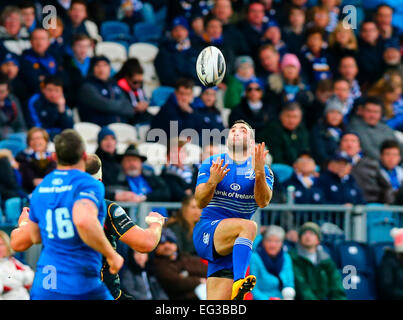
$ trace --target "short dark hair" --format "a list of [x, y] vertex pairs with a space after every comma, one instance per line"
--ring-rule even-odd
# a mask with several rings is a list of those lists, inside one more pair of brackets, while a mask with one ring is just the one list
[[82, 33], [78, 33], [73, 36], [71, 44], [72, 46], [77, 42], [85, 40], [88, 40], [92, 42], [92, 39], [87, 35]]
[[363, 107], [366, 108], [364, 107], [368, 104], [374, 104], [380, 106], [383, 110], [383, 103], [382, 99], [376, 96], [369, 96], [364, 99]]
[[175, 90], [177, 90], [181, 87], [183, 87], [187, 89], [193, 89], [194, 85], [195, 85], [193, 80], [191, 79], [186, 78], [182, 78], [178, 80], [175, 85]]
[[251, 125], [244, 120], [240, 119], [235, 121], [234, 122], [231, 126], [231, 128], [236, 124], [243, 124], [249, 128], [252, 134], [252, 138], [255, 139], [255, 135], [254, 130]]
[[69, 166], [77, 164], [83, 156], [85, 152], [85, 145], [84, 141], [78, 132], [72, 129], [65, 129], [59, 134], [54, 138], [54, 141], [58, 164], [63, 165]]
[[299, 110], [302, 112], [302, 109], [298, 102], [290, 102], [288, 103], [286, 103], [281, 110], [280, 113], [285, 113], [283, 112]]
[[335, 85], [338, 82], [348, 82], [346, 83], [350, 86], [348, 87], [351, 87], [350, 83], [345, 77], [340, 76], [336, 77], [333, 81], [333, 89]]
[[102, 163], [99, 157], [95, 154], [89, 154], [86, 160], [86, 164], [85, 162], [86, 168], [86, 172], [91, 175], [98, 173], [102, 166]]
[[20, 2], [18, 6], [21, 9], [33, 8], [36, 12], [36, 7], [34, 2], [30, 0], [24, 0]]
[[50, 76], [46, 76], [44, 80], [42, 82], [42, 86], [46, 86], [50, 84], [52, 84], [59, 87], [63, 87], [64, 84], [63, 83], [62, 79], [60, 77], [52, 75], [48, 75]]
[[323, 28], [316, 26], [309, 28], [306, 32], [305, 37], [305, 41], [307, 41], [310, 36], [314, 34], [321, 34], [319, 35], [324, 39], [325, 30]]
[[125, 61], [118, 73], [115, 75], [115, 79], [119, 80], [120, 79], [126, 77], [131, 77], [135, 74], [144, 74], [144, 70], [141, 65], [138, 59], [136, 58], [129, 58], [129, 59]]
[[320, 79], [317, 84], [316, 91], [323, 92], [328, 91], [332, 91], [333, 87], [333, 83], [331, 79]]
[[32, 40], [33, 36], [36, 31], [45, 31], [48, 35], [49, 39], [50, 38], [50, 34], [49, 34], [48, 30], [45, 30], [47, 29], [40, 27], [38, 27], [34, 29], [29, 36], [29, 39]]
[[398, 149], [400, 153], [400, 148], [399, 143], [395, 140], [385, 140], [381, 145], [380, 150], [381, 155], [386, 149]]
[[72, 8], [74, 4], [79, 4], [84, 5], [87, 9], [87, 1], [85, 0], [72, 0], [70, 7], [70, 9]]

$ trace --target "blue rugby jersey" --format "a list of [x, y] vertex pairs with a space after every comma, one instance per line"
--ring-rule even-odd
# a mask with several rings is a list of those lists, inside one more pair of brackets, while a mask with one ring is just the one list
[[[203, 209], [201, 218], [206, 218], [214, 220], [225, 218], [239, 218], [250, 219], [257, 209], [258, 206], [255, 200], [254, 194], [255, 174], [252, 165], [252, 159], [250, 156], [243, 164], [237, 164], [231, 159], [227, 153], [215, 155], [205, 160], [200, 167], [198, 175], [197, 184], [206, 183], [210, 176], [210, 168], [212, 164], [217, 158], [224, 159], [223, 167], [227, 163], [230, 170], [220, 183], [216, 187], [213, 198], [207, 206]], [[266, 181], [271, 190], [273, 188], [274, 178], [270, 169], [265, 165]]]
[[[100, 224], [104, 224], [106, 213], [104, 198], [104, 187], [102, 183], [96, 180], [86, 173], [78, 170], [56, 170], [46, 176], [42, 182], [34, 191], [31, 199], [30, 214], [30, 219], [39, 225], [43, 247], [38, 263], [32, 291], [45, 289], [64, 294], [83, 294], [95, 289], [101, 285], [100, 272], [102, 265], [102, 257], [100, 253], [92, 249], [82, 241], [73, 222], [72, 209], [75, 202], [81, 199], [88, 199], [95, 203], [99, 211], [98, 217]], [[56, 286], [47, 283], [47, 277], [50, 271], [55, 271]]]

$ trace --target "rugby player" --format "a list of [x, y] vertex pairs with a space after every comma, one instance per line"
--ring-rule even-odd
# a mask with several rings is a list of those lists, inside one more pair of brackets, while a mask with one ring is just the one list
[[250, 219], [258, 207], [264, 208], [268, 205], [272, 197], [273, 181], [272, 171], [264, 164], [267, 153], [264, 143], [255, 145], [254, 138], [254, 132], [250, 125], [242, 120], [237, 120], [230, 129], [227, 140], [227, 146], [228, 152], [207, 158], [202, 164], [199, 170], [195, 197], [199, 207], [203, 209], [201, 219], [196, 225], [193, 232], [193, 239], [196, 250], [200, 257], [208, 260], [207, 300], [243, 300], [245, 294], [251, 291], [256, 282], [255, 276], [251, 275], [245, 277], [250, 260], [253, 242], [257, 232], [257, 224]]

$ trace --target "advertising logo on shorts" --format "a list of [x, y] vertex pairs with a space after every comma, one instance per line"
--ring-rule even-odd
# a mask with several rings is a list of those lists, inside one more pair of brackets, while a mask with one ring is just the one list
[[241, 187], [240, 185], [236, 183], [232, 183], [230, 186], [230, 188], [234, 191], [238, 191], [242, 188]]

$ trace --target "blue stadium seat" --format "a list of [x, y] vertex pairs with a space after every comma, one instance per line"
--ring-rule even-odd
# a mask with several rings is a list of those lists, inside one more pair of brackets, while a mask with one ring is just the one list
[[392, 236], [391, 238], [390, 232], [392, 228], [397, 226], [392, 212], [386, 211], [382, 211], [383, 204], [375, 203], [369, 203], [368, 206], [377, 206], [381, 207], [379, 211], [373, 211], [367, 213], [367, 241], [369, 244], [378, 242], [393, 241]]
[[143, 42], [155, 44], [159, 44], [158, 43], [162, 35], [162, 30], [161, 26], [152, 23], [144, 22], [139, 22], [134, 25], [133, 30], [134, 37], [137, 43], [138, 42]]
[[392, 248], [394, 247], [394, 243], [392, 242], [378, 242], [380, 243], [375, 243], [371, 245], [370, 246], [371, 252], [373, 259], [375, 267], [379, 266], [380, 263], [382, 259], [386, 248]]
[[126, 41], [131, 42], [132, 38], [129, 27], [126, 23], [119, 21], [106, 21], [102, 23], [100, 32], [103, 39], [103, 41], [117, 41], [122, 40]]
[[[354, 286], [345, 290], [348, 300], [376, 300], [376, 289], [375, 278], [371, 275], [365, 273], [359, 272], [348, 280], [347, 283]], [[348, 275], [342, 274], [343, 280]]]
[[373, 261], [370, 252], [369, 248], [366, 244], [354, 241], [343, 241], [336, 246], [336, 257], [339, 268], [343, 269], [344, 266], [351, 265], [356, 268], [357, 272], [361, 272], [369, 274], [373, 274], [374, 272]]
[[20, 215], [23, 206], [22, 199], [17, 197], [16, 197], [6, 200], [4, 204], [5, 210], [5, 212], [6, 222], [10, 224], [15, 225], [18, 223], [18, 219]]
[[7, 149], [11, 151], [14, 157], [20, 152], [24, 150], [26, 148], [26, 144], [21, 142], [17, 140], [11, 139], [6, 139], [1, 141], [0, 142], [0, 149]]
[[173, 87], [165, 86], [161, 86], [157, 88], [152, 92], [152, 95], [150, 103], [151, 106], [161, 106], [165, 103], [169, 96], [173, 93], [175, 89]]
[[291, 166], [284, 164], [279, 163], [275, 163], [271, 165], [271, 168], [272, 170], [276, 175], [278, 177], [279, 183], [283, 183], [285, 181], [290, 178], [293, 172], [293, 168]]

